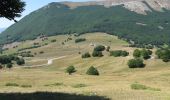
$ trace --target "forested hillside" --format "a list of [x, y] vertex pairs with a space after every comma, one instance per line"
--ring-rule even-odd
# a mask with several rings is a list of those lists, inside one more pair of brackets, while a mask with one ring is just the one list
[[98, 5], [90, 6], [83, 6], [72, 9], [71, 9], [67, 6], [63, 4], [57, 3], [50, 3], [50, 4], [38, 10], [33, 12], [25, 17], [17, 23], [13, 25], [10, 27], [0, 35], [0, 43], [2, 44], [7, 42], [7, 36], [10, 37], [10, 41], [18, 41], [37, 38], [40, 34], [44, 34], [48, 36], [63, 34], [65, 34], [76, 33], [81, 34], [89, 32], [103, 32], [115, 35], [128, 41], [134, 41], [136, 45], [137, 44], [151, 44], [155, 45], [170, 44], [170, 11], [166, 10], [163, 11], [165, 12], [158, 12], [156, 11], [150, 12], [149, 11], [147, 15], [138, 14], [134, 12], [128, 10], [124, 8], [120, 5], [121, 6], [106, 7]]

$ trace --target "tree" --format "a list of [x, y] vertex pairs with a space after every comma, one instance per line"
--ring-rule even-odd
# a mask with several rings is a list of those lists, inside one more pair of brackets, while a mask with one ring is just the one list
[[141, 53], [139, 49], [135, 49], [137, 50], [134, 50], [133, 55], [135, 58], [139, 58], [141, 55]]
[[145, 60], [150, 58], [150, 55], [151, 53], [145, 49], [144, 48], [141, 52], [141, 56], [142, 56], [144, 60], [145, 58]]
[[87, 52], [83, 54], [82, 57], [83, 58], [87, 58], [91, 57], [90, 53], [88, 52]]
[[94, 50], [92, 54], [93, 57], [102, 57], [103, 56], [102, 51], [96, 51]]
[[169, 62], [170, 60], [170, 50], [166, 49], [160, 49], [156, 51], [156, 55], [157, 55], [159, 59], [161, 59], [165, 62]]
[[94, 50], [95, 51], [104, 51], [105, 50], [105, 46], [101, 45], [99, 45], [95, 47]]
[[24, 65], [25, 64], [25, 60], [22, 58], [21, 58], [16, 61], [18, 65]]
[[141, 68], [145, 67], [145, 63], [144, 65], [143, 60], [139, 59], [132, 59], [128, 61], [128, 64], [129, 68]]
[[86, 74], [89, 75], [99, 75], [99, 73], [97, 69], [92, 66], [87, 70]]
[[21, 16], [21, 12], [25, 11], [24, 10], [25, 4], [25, 2], [23, 2], [20, 0], [1, 0], [0, 3], [0, 17], [4, 17], [10, 20], [12, 20], [16, 21], [15, 18], [16, 17], [20, 17]]
[[75, 67], [74, 66], [70, 66], [66, 68], [66, 73], [68, 73], [70, 75], [75, 72], [76, 72]]
[[5, 66], [10, 69], [13, 67], [12, 63], [9, 63]]

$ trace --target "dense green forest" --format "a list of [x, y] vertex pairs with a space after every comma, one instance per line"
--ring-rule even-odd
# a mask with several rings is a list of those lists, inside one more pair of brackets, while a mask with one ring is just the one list
[[50, 3], [50, 4], [33, 12], [25, 17], [17, 23], [16, 23], [10, 27], [0, 35], [0, 43], [2, 44], [7, 42], [20, 41], [30, 39], [34, 39], [40, 35], [40, 34], [44, 34], [48, 36], [63, 34], [70, 34], [74, 33], [81, 34], [89, 32], [106, 32], [106, 33], [115, 35], [122, 39], [123, 39], [129, 42], [133, 41], [133, 43], [141, 45], [146, 44], [159, 45], [166, 44], [170, 45], [170, 11], [164, 10], [164, 12], [155, 12], [157, 11], [150, 12], [149, 11], [147, 15], [138, 14], [134, 12], [132, 12], [126, 9], [121, 6], [116, 6], [108, 8], [99, 5], [93, 6], [84, 6], [73, 9], [71, 9], [67, 6], [59, 3]]

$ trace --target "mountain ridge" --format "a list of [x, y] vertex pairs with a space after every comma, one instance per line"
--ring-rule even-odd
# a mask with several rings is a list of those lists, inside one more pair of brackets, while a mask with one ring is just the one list
[[48, 36], [64, 34], [73, 34], [75, 33], [80, 34], [92, 32], [102, 32], [118, 36], [120, 38], [125, 40], [129, 42], [133, 40], [135, 44], [143, 44], [141, 45], [148, 44], [157, 45], [170, 44], [170, 29], [169, 31], [170, 23], [169, 25], [170, 20], [169, 15], [170, 17], [170, 11], [165, 9], [163, 12], [152, 10], [152, 12], [146, 11], [146, 15], [137, 13], [128, 9], [121, 5], [106, 7], [102, 5], [89, 5], [89, 4], [77, 7], [72, 9], [66, 4], [62, 4], [66, 2], [53, 2], [33, 12], [26, 16], [17, 23], [16, 23], [11, 26], [0, 35], [0, 43], [3, 44], [7, 42], [6, 37], [10, 35], [11, 42], [20, 41], [31, 39], [36, 39], [39, 35], [43, 34]]
[[152, 12], [152, 10], [161, 11], [162, 13], [163, 9], [165, 9], [170, 10], [170, 1], [168, 0], [98, 0], [98, 1], [82, 2], [61, 2], [61, 3], [66, 5], [73, 9], [80, 6], [98, 5], [102, 5], [106, 7], [116, 6], [119, 5], [123, 5], [123, 7], [131, 11], [133, 11], [140, 14], [146, 14], [144, 15], [148, 14], [146, 13], [147, 11]]

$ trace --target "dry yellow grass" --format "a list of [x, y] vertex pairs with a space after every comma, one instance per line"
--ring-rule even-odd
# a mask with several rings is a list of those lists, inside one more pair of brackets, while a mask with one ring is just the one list
[[[72, 36], [73, 40], [69, 41], [64, 45], [60, 44], [69, 36], [60, 36], [50, 37], [50, 39], [57, 39], [57, 42], [53, 43], [43, 47], [31, 50], [33, 52], [37, 52], [44, 51], [44, 54], [39, 54], [33, 58], [27, 58], [28, 64], [40, 64], [48, 61], [42, 60], [44, 59], [63, 56], [67, 56], [66, 58], [55, 60], [52, 65], [42, 67], [34, 68], [14, 68], [10, 70], [4, 69], [0, 71], [0, 92], [25, 92], [44, 91], [48, 91], [61, 92], [82, 94], [89, 95], [94, 95], [94, 94], [102, 96], [106, 96], [114, 100], [170, 100], [170, 63], [163, 63], [161, 60], [155, 59], [145, 61], [146, 67], [142, 69], [129, 69], [127, 65], [127, 61], [132, 58], [132, 53], [135, 48], [131, 48], [127, 47], [127, 43], [121, 40], [117, 39], [117, 37], [101, 33], [95, 33], [93, 34], [87, 34], [80, 36], [86, 38], [88, 41], [76, 44], [75, 45], [74, 41], [76, 37]], [[88, 51], [91, 53], [94, 47], [90, 46], [91, 43], [98, 44], [107, 45], [111, 45], [111, 50], [126, 50], [130, 52], [130, 56], [126, 57], [119, 57], [117, 58], [113, 57], [109, 57], [107, 52], [104, 52], [105, 56], [101, 58], [93, 58], [93, 57], [85, 59], [81, 59], [81, 55], [78, 54], [79, 51], [83, 53]], [[162, 91], [144, 90], [135, 90], [131, 89], [130, 85], [136, 82], [145, 85], [149, 87], [156, 88], [160, 89]], [[100, 76], [89, 76], [85, 74], [88, 68], [93, 65], [100, 71]], [[65, 74], [65, 68], [73, 64], [76, 68], [77, 72], [72, 75]], [[32, 85], [32, 88], [12, 87], [8, 87], [4, 85], [11, 82], [12, 83], [16, 83], [20, 85]], [[84, 87], [75, 88], [74, 86], [80, 84], [84, 84]], [[62, 84], [54, 86], [49, 84], [54, 84], [57, 83], [62, 83]], [[29, 41], [24, 44], [27, 45]]]

